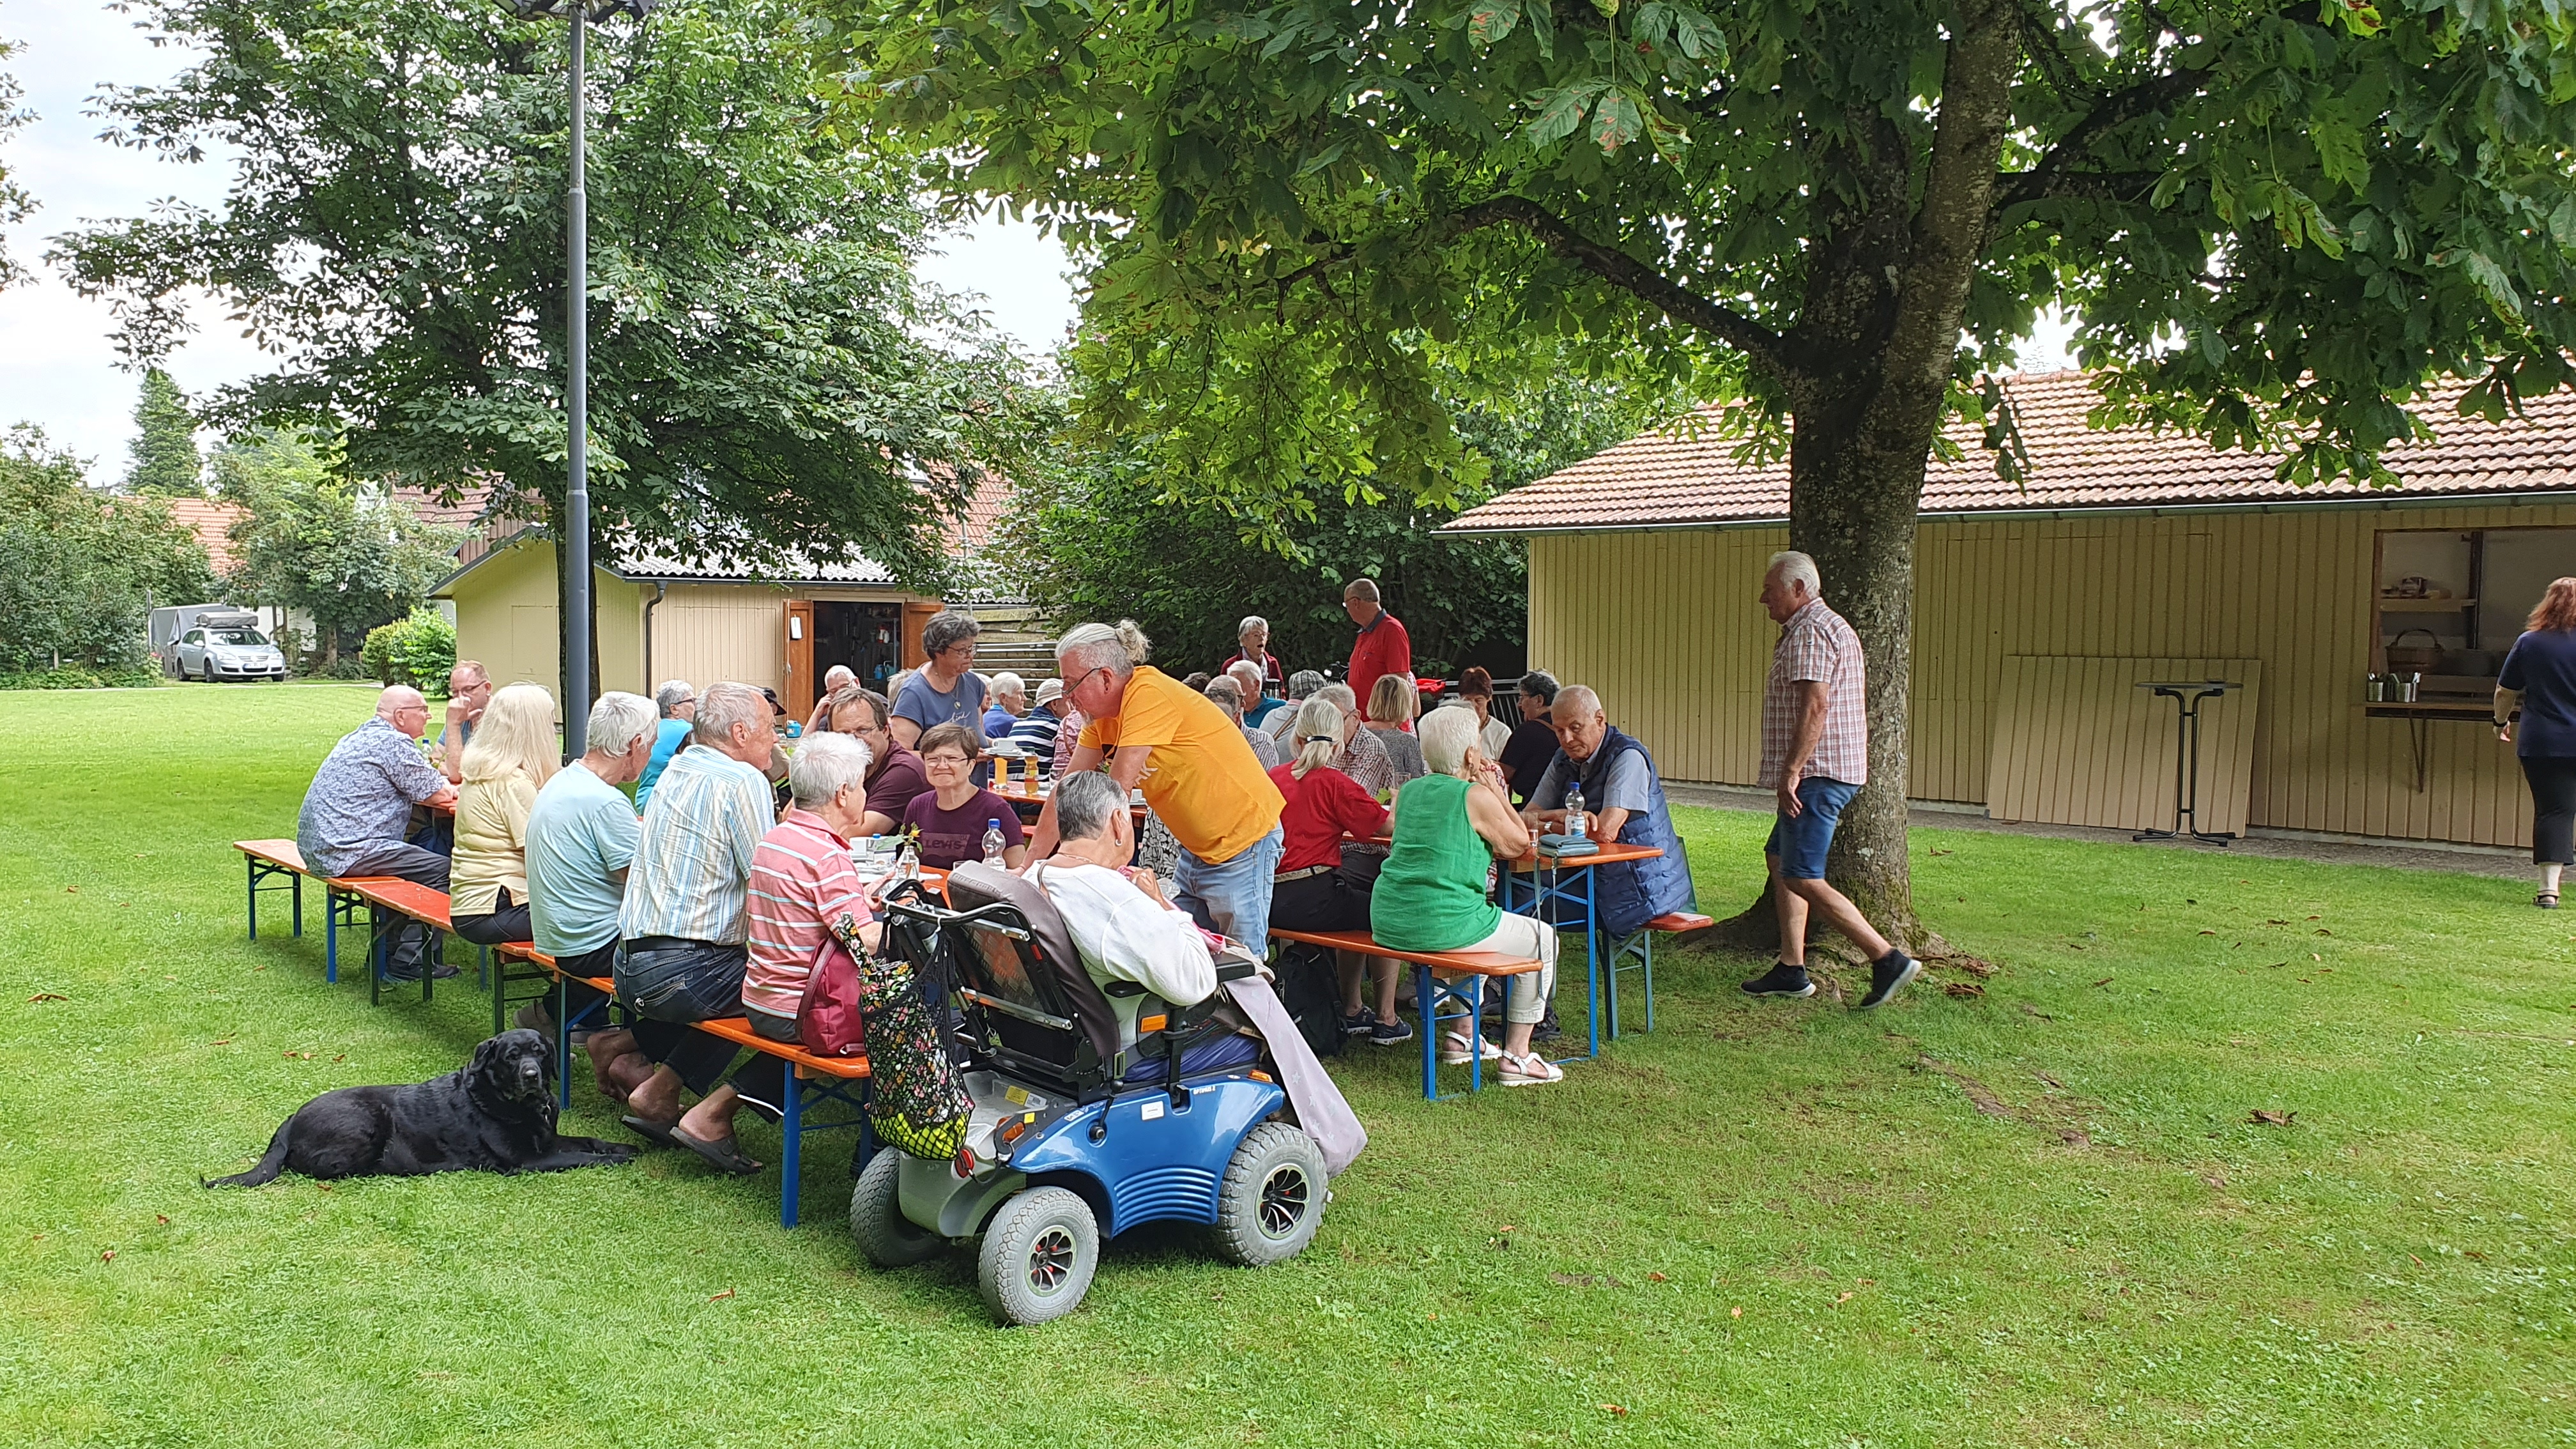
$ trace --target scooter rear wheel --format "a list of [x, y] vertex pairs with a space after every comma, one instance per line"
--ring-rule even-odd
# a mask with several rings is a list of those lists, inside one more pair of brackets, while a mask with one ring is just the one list
[[939, 1253], [944, 1240], [903, 1217], [899, 1196], [899, 1174], [903, 1153], [881, 1148], [860, 1173], [852, 1194], [850, 1213], [852, 1231], [864, 1256], [879, 1268], [897, 1268], [918, 1264]]

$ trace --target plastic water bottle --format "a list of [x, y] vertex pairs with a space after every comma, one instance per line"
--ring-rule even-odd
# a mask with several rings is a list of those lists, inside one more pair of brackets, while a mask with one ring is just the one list
[[982, 859], [984, 864], [997, 870], [1006, 869], [1004, 857], [1005, 839], [999, 828], [998, 818], [989, 818], [987, 829], [982, 836]]
[[1587, 833], [1586, 803], [1579, 785], [1569, 785], [1564, 798], [1565, 815], [1564, 834], [1580, 837]]

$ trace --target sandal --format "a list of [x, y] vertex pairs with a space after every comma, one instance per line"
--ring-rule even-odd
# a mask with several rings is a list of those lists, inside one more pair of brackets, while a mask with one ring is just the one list
[[1504, 1052], [1496, 1078], [1504, 1087], [1555, 1083], [1564, 1080], [1562, 1068], [1533, 1052], [1521, 1057]]
[[2552, 910], [2559, 908], [2559, 894], [2555, 892], [2541, 892], [2535, 896], [2535, 904], [2539, 909]]
[[658, 1144], [666, 1147], [679, 1145], [674, 1136], [679, 1118], [659, 1121], [632, 1114], [624, 1114], [620, 1119], [622, 1124], [638, 1134]]
[[[1440, 1063], [1451, 1065], [1463, 1065], [1469, 1061], [1468, 1042], [1466, 1035], [1456, 1030], [1445, 1030], [1441, 1036], [1442, 1049], [1439, 1058]], [[1504, 1054], [1498, 1044], [1489, 1036], [1480, 1036], [1478, 1043], [1480, 1050], [1478, 1054], [1483, 1060], [1491, 1061], [1501, 1058]]]
[[720, 1171], [734, 1175], [750, 1175], [762, 1171], [762, 1164], [745, 1156], [740, 1152], [735, 1138], [730, 1135], [718, 1141], [710, 1141], [694, 1137], [674, 1124], [668, 1130], [668, 1140], [675, 1145], [689, 1149]]

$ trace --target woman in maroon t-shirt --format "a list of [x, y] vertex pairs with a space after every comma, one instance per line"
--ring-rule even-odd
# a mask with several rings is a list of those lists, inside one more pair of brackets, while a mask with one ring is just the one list
[[[1340, 869], [1343, 836], [1379, 837], [1389, 832], [1389, 812], [1355, 781], [1329, 764], [1360, 724], [1329, 699], [1310, 699], [1301, 706], [1290, 738], [1296, 756], [1268, 773], [1286, 800], [1280, 820], [1285, 843], [1275, 878], [1269, 920], [1273, 928], [1320, 932], [1369, 929], [1369, 885]], [[1353, 951], [1335, 953], [1344, 1001], [1343, 1030], [1387, 1046], [1410, 1039], [1412, 1032], [1396, 1013], [1397, 962], [1374, 958], [1378, 999], [1374, 1011], [1361, 1003], [1362, 957]]]
[[919, 858], [924, 867], [948, 870], [962, 861], [982, 861], [984, 835], [990, 824], [998, 823], [1004, 842], [1003, 860], [1007, 868], [1016, 872], [1027, 860], [1022, 826], [1015, 808], [992, 790], [974, 785], [972, 775], [979, 751], [977, 737], [962, 724], [951, 722], [934, 725], [921, 735], [919, 754], [931, 788], [904, 808], [903, 826], [919, 831]]

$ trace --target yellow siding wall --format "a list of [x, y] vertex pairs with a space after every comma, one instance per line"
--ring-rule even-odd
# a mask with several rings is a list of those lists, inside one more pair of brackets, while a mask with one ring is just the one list
[[[455, 604], [459, 657], [480, 660], [497, 682], [537, 682], [554, 692], [559, 684], [561, 651], [555, 551], [549, 540], [523, 539], [482, 562], [446, 591]], [[642, 686], [640, 606], [637, 587], [594, 568], [598, 666], [602, 688], [650, 693]]]
[[[2518, 846], [2529, 841], [2529, 798], [2511, 751], [2477, 723], [2433, 722], [2428, 790], [2416, 794], [2407, 721], [2364, 718], [2357, 706], [2369, 656], [2376, 531], [2576, 525], [2576, 503], [2526, 507], [2364, 509], [2150, 518], [1936, 522], [1923, 525], [1918, 542], [1911, 796], [1982, 804], [2006, 656], [2211, 657], [2263, 660], [2250, 818], [2259, 827]], [[1758, 768], [1760, 693], [1775, 630], [1755, 600], [1765, 559], [1787, 543], [1782, 529], [1539, 536], [1531, 540], [1530, 658], [1536, 666], [1600, 689], [1614, 720], [1653, 748], [1666, 775], [1681, 780], [1749, 784]]]
[[790, 594], [783, 589], [753, 585], [673, 585], [654, 613], [654, 670], [661, 679], [687, 679], [700, 688], [724, 680], [783, 689], [785, 676], [783, 604]]

